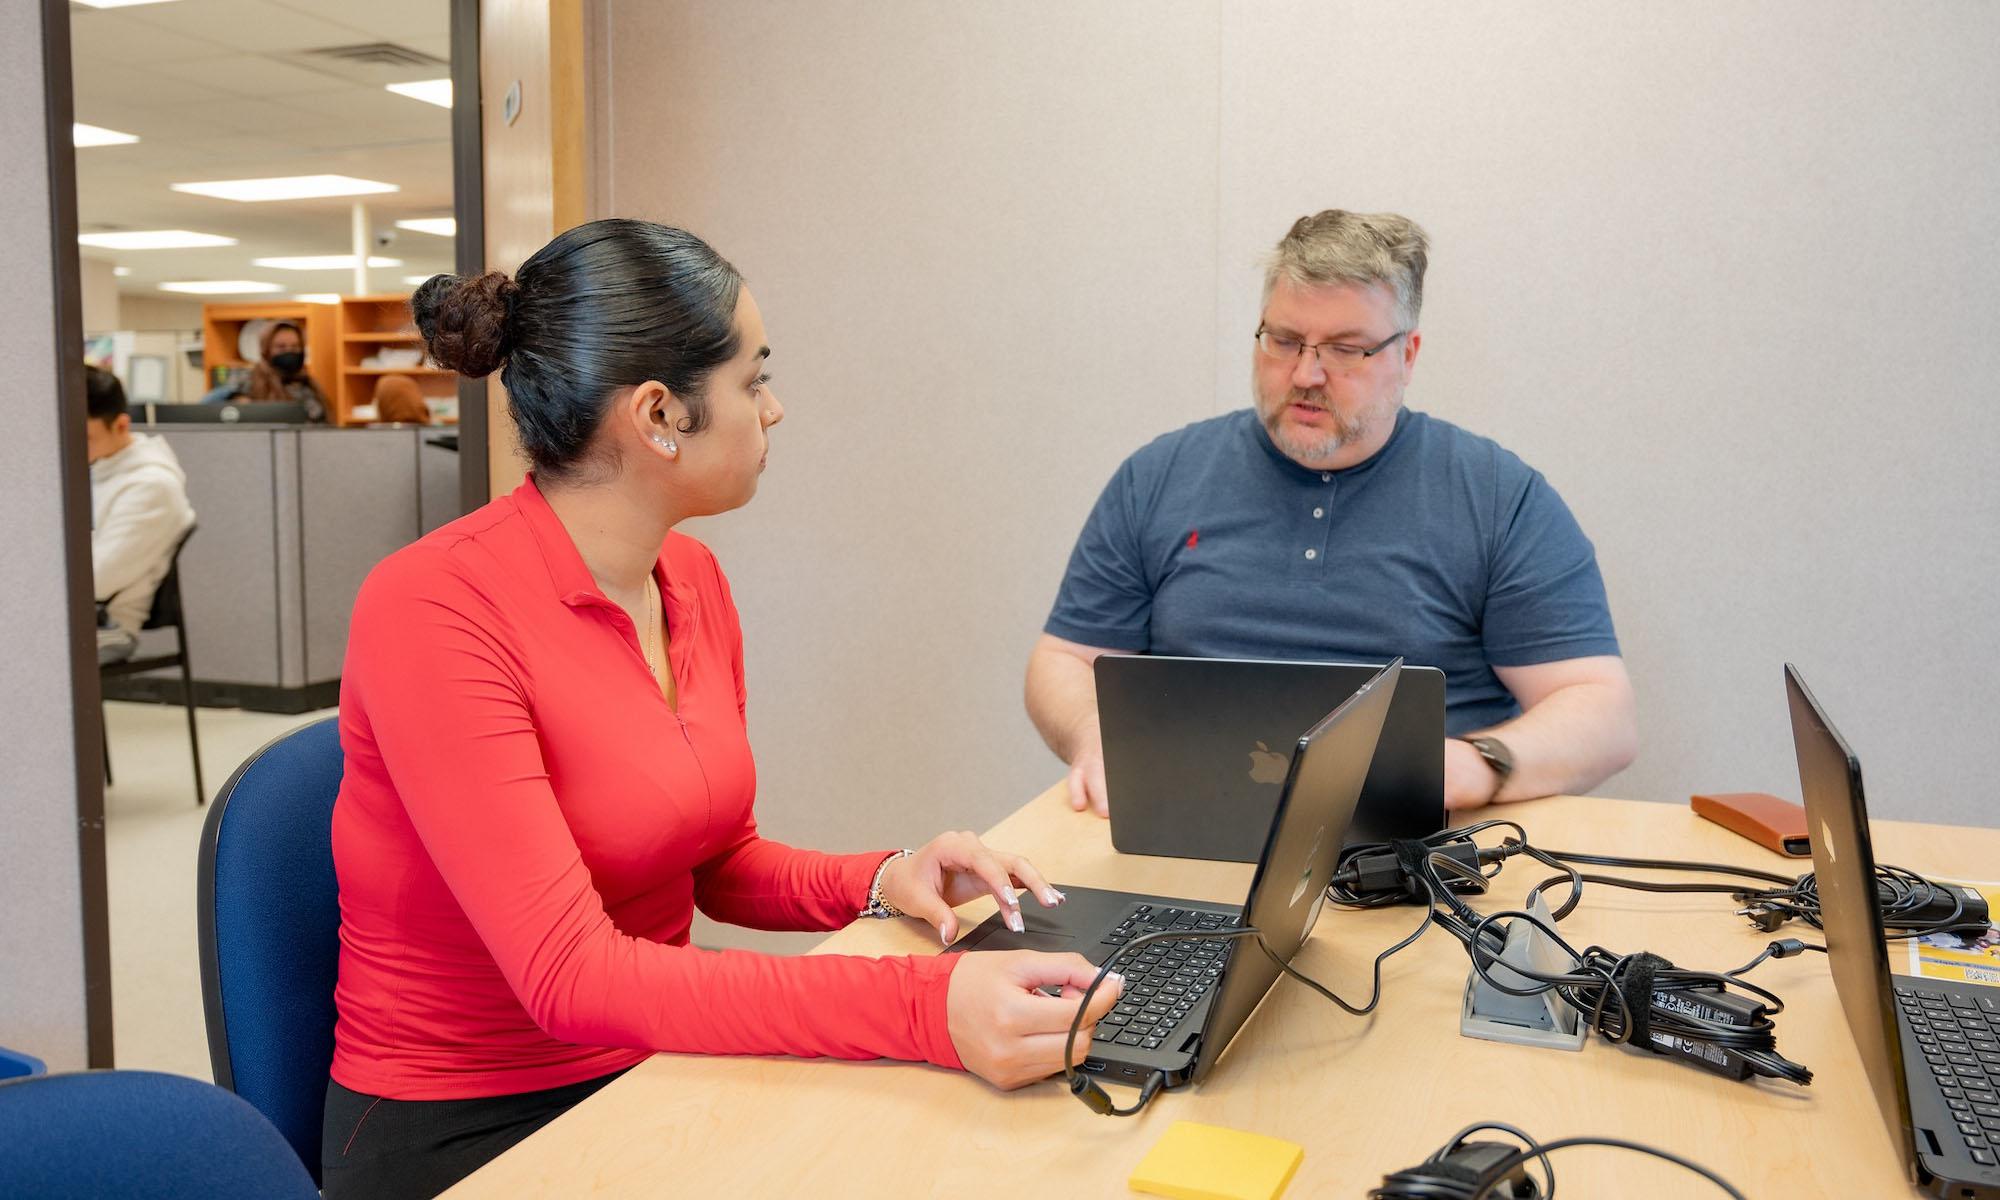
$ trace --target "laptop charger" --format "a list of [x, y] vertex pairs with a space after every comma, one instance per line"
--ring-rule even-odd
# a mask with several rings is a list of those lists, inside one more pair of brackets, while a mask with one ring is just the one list
[[[1419, 881], [1411, 877], [1404, 868], [1400, 857], [1393, 847], [1359, 849], [1336, 873], [1332, 881], [1334, 887], [1345, 890], [1356, 900], [1367, 900], [1390, 896], [1399, 897], [1412, 903], [1427, 903], [1430, 897]], [[1482, 850], [1469, 840], [1451, 842], [1428, 850], [1429, 854], [1447, 857], [1476, 875], [1482, 866]], [[1478, 886], [1469, 881], [1454, 878], [1445, 881], [1454, 891], [1477, 891]], [[1499, 852], [1484, 852], [1490, 856]]]

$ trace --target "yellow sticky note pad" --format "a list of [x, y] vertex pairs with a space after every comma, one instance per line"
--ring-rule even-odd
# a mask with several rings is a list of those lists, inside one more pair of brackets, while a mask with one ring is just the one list
[[1304, 1158], [1303, 1146], [1283, 1140], [1238, 1130], [1179, 1120], [1172, 1125], [1141, 1161], [1127, 1180], [1132, 1190], [1184, 1200], [1273, 1200], [1283, 1193]]

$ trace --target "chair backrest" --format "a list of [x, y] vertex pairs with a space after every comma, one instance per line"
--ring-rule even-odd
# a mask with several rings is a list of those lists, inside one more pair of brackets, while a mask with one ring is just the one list
[[316, 1188], [278, 1132], [250, 1104], [212, 1085], [187, 1077], [144, 1071], [103, 1071], [29, 1077], [0, 1084], [0, 1195], [45, 1200], [93, 1200], [98, 1197], [140, 1195], [169, 1200], [317, 1200]]
[[317, 1182], [325, 1095], [333, 1049], [339, 918], [338, 895], [331, 848], [331, 816], [344, 769], [336, 717], [291, 730], [250, 757], [221, 789], [206, 818], [200, 846], [198, 874], [199, 951], [207, 1034], [215, 1082], [249, 1101], [277, 1127]]
[[183, 624], [182, 600], [178, 576], [178, 561], [180, 554], [196, 530], [192, 524], [177, 544], [171, 558], [168, 571], [157, 587], [151, 602], [151, 608], [141, 629], [181, 628]]

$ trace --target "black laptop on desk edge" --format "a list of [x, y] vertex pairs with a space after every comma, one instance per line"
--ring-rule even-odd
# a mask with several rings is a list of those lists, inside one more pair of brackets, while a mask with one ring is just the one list
[[1870, 1084], [1895, 1142], [1906, 1175], [1936, 1196], [1978, 1200], [2000, 1199], [2000, 1050], [1990, 1064], [1976, 1054], [1951, 1054], [1938, 1041], [1947, 1029], [1970, 1049], [1975, 1034], [2000, 1044], [2000, 988], [1892, 974], [1875, 883], [1875, 866], [1859, 762], [1791, 664], [1785, 665], [1785, 680], [1828, 956], [1839, 999]]
[[[1009, 931], [997, 912], [951, 949], [973, 951], [1023, 949], [1080, 953], [1100, 965], [1125, 942], [1158, 928], [1225, 929], [1249, 920], [1276, 959], [1289, 963], [1316, 922], [1402, 669], [1400, 658], [1379, 669], [1372, 678], [1298, 738], [1244, 906], [1060, 885], [1069, 899], [1054, 910], [1023, 906], [1024, 933]], [[1117, 966], [1128, 985], [1117, 1006], [1099, 1024], [1080, 1071], [1135, 1085], [1161, 1071], [1169, 1087], [1200, 1079], [1215, 1063], [1282, 973], [1274, 959], [1245, 940], [1189, 939], [1153, 942]]]
[[[1265, 843], [1286, 771], [1286, 750], [1313, 724], [1378, 675], [1382, 664], [1106, 654], [1095, 659], [1094, 670], [1113, 845], [1126, 853], [1255, 863]], [[1348, 844], [1385, 842], [1430, 835], [1447, 825], [1444, 803], [1445, 675], [1435, 667], [1404, 665], [1347, 838]]]

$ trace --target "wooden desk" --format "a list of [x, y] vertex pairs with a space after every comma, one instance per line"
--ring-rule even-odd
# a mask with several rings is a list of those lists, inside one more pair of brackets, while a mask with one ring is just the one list
[[[1590, 1039], [1579, 1054], [1462, 1039], [1456, 1022], [1469, 959], [1457, 943], [1436, 929], [1386, 964], [1384, 1002], [1370, 1019], [1357, 1019], [1283, 978], [1202, 1086], [1163, 1094], [1137, 1119], [1093, 1116], [1057, 1080], [1003, 1095], [971, 1076], [922, 1065], [658, 1055], [453, 1189], [451, 1197], [725, 1195], [758, 1196], [1119, 1196], [1134, 1165], [1173, 1120], [1190, 1119], [1274, 1135], [1307, 1147], [1289, 1196], [1359, 1197], [1386, 1172], [1419, 1162], [1457, 1128], [1480, 1119], [1506, 1120], [1545, 1140], [1587, 1134], [1628, 1137], [1678, 1152], [1717, 1170], [1753, 1199], [1913, 1196], [1850, 1039], [1823, 954], [1765, 963], [1750, 977], [1788, 1002], [1778, 1021], [1779, 1050], [1816, 1072], [1812, 1086], [1729, 1082], [1677, 1061]], [[1239, 902], [1248, 888], [1249, 866], [1116, 855], [1103, 821], [1069, 811], [1058, 786], [989, 832], [989, 843], [1028, 853], [1053, 881]], [[1553, 848], [1732, 862], [1785, 872], [1802, 869], [1672, 805], [1563, 797], [1494, 809], [1526, 826], [1532, 840]], [[1771, 941], [1735, 916], [1729, 897], [1594, 890], [1563, 927], [1570, 942], [1658, 952], [1682, 966], [1727, 971]], [[1297, 965], [1352, 1000], [1366, 997], [1369, 960], [1413, 927], [1415, 909], [1347, 911], [1328, 906]], [[1721, 1196], [1696, 1176], [1623, 1152], [1578, 1147], [1555, 1156], [1561, 1193], [1577, 1197]], [[1991, 879], [2000, 856], [2000, 831], [1878, 822], [1873, 833], [1881, 860], [1945, 876]], [[927, 927], [904, 922], [862, 922], [828, 938], [816, 953], [932, 953]], [[1477, 908], [1514, 907], [1548, 869], [1516, 858]]]

